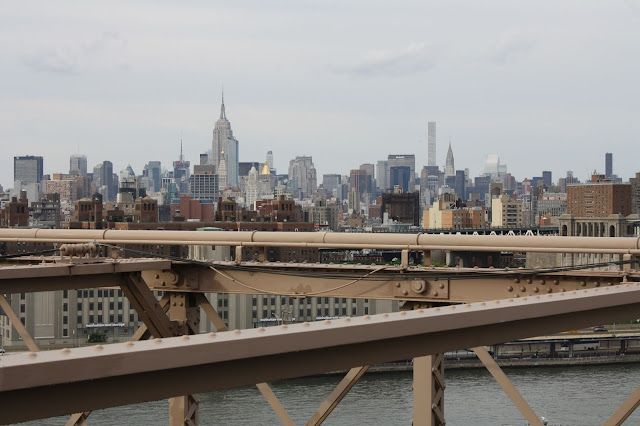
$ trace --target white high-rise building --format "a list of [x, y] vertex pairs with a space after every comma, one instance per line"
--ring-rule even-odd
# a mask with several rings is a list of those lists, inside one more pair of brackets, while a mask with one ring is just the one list
[[436, 122], [428, 122], [428, 166], [436, 166]]
[[289, 170], [289, 181], [293, 183], [294, 189], [299, 189], [301, 192], [301, 198], [310, 198], [317, 188], [317, 183], [316, 170], [313, 164], [312, 156], [299, 156], [290, 161]]
[[446, 159], [445, 170], [445, 177], [454, 176], [455, 176], [454, 156], [452, 151], [451, 142], [449, 142], [449, 146], [447, 155]]
[[226, 155], [226, 176], [227, 174], [226, 183], [229, 186], [238, 186], [239, 158], [239, 145], [238, 140], [234, 138], [230, 123], [227, 119], [224, 102], [224, 96], [222, 96], [221, 110], [219, 119], [215, 124], [213, 131], [211, 163], [214, 165], [216, 170], [220, 170], [221, 154], [224, 151]]

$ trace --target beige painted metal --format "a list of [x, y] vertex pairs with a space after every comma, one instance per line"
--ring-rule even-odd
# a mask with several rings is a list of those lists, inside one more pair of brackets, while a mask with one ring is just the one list
[[198, 413], [199, 399], [197, 395], [188, 395], [186, 396], [169, 398], [169, 422], [170, 426], [198, 426], [199, 422], [198, 417]]
[[[534, 274], [529, 271], [488, 269], [411, 267], [405, 270], [395, 266], [287, 264], [266, 264], [247, 263], [242, 265], [244, 270], [209, 268], [201, 266], [175, 264], [172, 273], [178, 273], [178, 278], [172, 286], [167, 283], [166, 271], [143, 271], [142, 276], [153, 290], [170, 290], [242, 294], [276, 294], [302, 298], [315, 296], [444, 302], [469, 302], [562, 293], [581, 289], [605, 287], [618, 285], [626, 279], [632, 281], [640, 280], [640, 274], [620, 271], [580, 271]], [[344, 276], [339, 279], [326, 279], [321, 273]], [[297, 273], [303, 276], [294, 276], [290, 273]]]
[[310, 419], [306, 424], [308, 426], [316, 426], [322, 424], [353, 387], [366, 372], [369, 368], [368, 364], [367, 366], [363, 366], [351, 368], [345, 376]]
[[82, 243], [87, 242], [99, 242], [113, 244], [139, 244], [226, 245], [236, 246], [243, 245], [269, 246], [305, 244], [309, 247], [376, 247], [383, 248], [392, 247], [411, 250], [448, 249], [458, 251], [543, 251], [576, 253], [594, 250], [605, 253], [636, 254], [640, 253], [640, 238], [558, 237], [458, 235], [411, 234], [361, 234], [322, 232], [249, 232], [243, 231], [235, 232], [199, 233], [183, 231], [61, 230], [39, 229], [1, 229], [0, 234], [0, 241], [37, 241]]
[[[640, 307], [640, 284], [630, 284], [615, 287], [500, 301], [478, 303], [330, 321], [209, 334], [147, 341], [8, 356], [0, 373], [0, 399], [8, 409], [3, 411], [2, 424], [86, 410], [133, 403], [276, 380], [395, 360], [412, 358], [461, 348], [487, 345], [575, 328], [635, 318]], [[339, 346], [341, 356], [334, 356]]]
[[265, 399], [269, 404], [272, 408], [284, 426], [295, 426], [295, 424], [289, 415], [284, 407], [280, 402], [271, 389], [267, 383], [260, 383], [255, 384]]
[[413, 358], [413, 426], [444, 426], [446, 423], [444, 413], [444, 392], [445, 388], [444, 371], [444, 355], [441, 353], [434, 355], [422, 356]]
[[212, 323], [218, 332], [228, 331], [228, 329], [224, 322], [220, 317], [209, 301], [204, 294], [200, 293], [196, 293], [196, 299], [198, 303]]
[[491, 355], [487, 351], [484, 347], [474, 347], [473, 350], [477, 356], [490, 373], [495, 379], [523, 416], [529, 425], [542, 426], [543, 424], [539, 417], [535, 413], [495, 361]]
[[623, 403], [612, 415], [604, 424], [604, 426], [619, 426], [623, 424], [627, 419], [640, 405], [640, 387], [638, 387]]
[[156, 337], [171, 337], [176, 335], [174, 327], [165, 313], [154, 295], [149, 289], [140, 276], [132, 273], [127, 275], [120, 287], [127, 298], [147, 327], [152, 335]]
[[[280, 402], [267, 383], [260, 383], [255, 384], [283, 424], [288, 425], [292, 425], [294, 424], [283, 405]], [[196, 299], [200, 306], [216, 328], [217, 332], [228, 331], [227, 327], [214, 308], [213, 308], [204, 294], [199, 293], [195, 295]]]
[[66, 422], [65, 426], [88, 426], [88, 424], [87, 420], [89, 416], [91, 413], [91, 411], [85, 411], [87, 412], [82, 412], [76, 413], [70, 416], [70, 419]]
[[5, 297], [4, 294], [0, 293], [0, 306], [11, 323], [23, 340], [31, 352], [38, 352], [39, 349], [35, 342], [23, 324], [18, 316], [12, 308], [8, 301]]

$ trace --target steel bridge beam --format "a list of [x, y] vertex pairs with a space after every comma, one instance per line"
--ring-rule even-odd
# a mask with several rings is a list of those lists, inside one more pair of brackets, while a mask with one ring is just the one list
[[81, 411], [109, 407], [283, 379], [432, 354], [463, 348], [487, 345], [611, 321], [615, 322], [637, 317], [640, 306], [640, 283], [614, 287], [507, 300], [444, 307], [331, 321], [171, 338], [149, 341], [7, 356], [0, 371], [0, 398], [3, 402], [2, 423], [11, 423]]

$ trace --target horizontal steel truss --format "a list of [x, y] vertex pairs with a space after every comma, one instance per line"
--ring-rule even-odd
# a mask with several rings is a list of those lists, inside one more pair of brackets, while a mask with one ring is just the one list
[[[295, 297], [329, 297], [446, 302], [471, 302], [559, 293], [583, 289], [611, 287], [630, 281], [640, 281], [640, 274], [636, 271], [580, 271], [548, 273], [520, 270], [414, 267], [404, 268], [396, 266], [259, 263], [245, 263], [237, 265], [226, 262], [208, 265], [198, 265], [150, 259], [96, 259], [91, 263], [43, 263], [35, 265], [0, 266], [0, 293], [19, 293], [71, 289], [95, 288], [121, 285], [123, 277], [133, 272], [139, 272], [148, 286], [153, 290], [209, 293], [256, 294], [274, 294]], [[328, 273], [334, 279], [326, 279]]]
[[163, 230], [149, 231], [121, 230], [67, 230], [45, 229], [0, 229], [0, 241], [23, 242], [98, 243], [117, 244], [163, 244], [186, 245], [215, 245], [261, 247], [294, 247], [359, 249], [366, 248], [422, 250], [483, 251], [509, 251], [532, 252], [640, 254], [640, 238], [616, 237], [603, 238], [599, 237], [505, 236], [425, 234], [368, 234], [324, 232], [266, 232], [254, 231], [220, 232], [168, 231]]
[[184, 395], [289, 378], [445, 352], [454, 349], [487, 345], [575, 328], [635, 318], [640, 308], [640, 283], [618, 286], [485, 302], [370, 316], [341, 320], [171, 338], [139, 342], [16, 355], [4, 358], [0, 376], [0, 398], [3, 402], [3, 414], [0, 420], [3, 424]]

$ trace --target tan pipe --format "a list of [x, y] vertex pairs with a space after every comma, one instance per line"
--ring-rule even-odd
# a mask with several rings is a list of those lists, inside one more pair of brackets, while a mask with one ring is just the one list
[[454, 235], [420, 234], [357, 234], [321, 232], [317, 233], [301, 232], [265, 232], [259, 231], [219, 232], [168, 231], [104, 230], [0, 229], [0, 241], [51, 242], [74, 242], [78, 243], [95, 241], [113, 244], [169, 244], [192, 245], [217, 245], [236, 246], [240, 245], [284, 247], [347, 248], [351, 249], [368, 248], [391, 249], [473, 251], [517, 251], [624, 254], [637, 254], [640, 249], [640, 238], [609, 237], [557, 237]]

